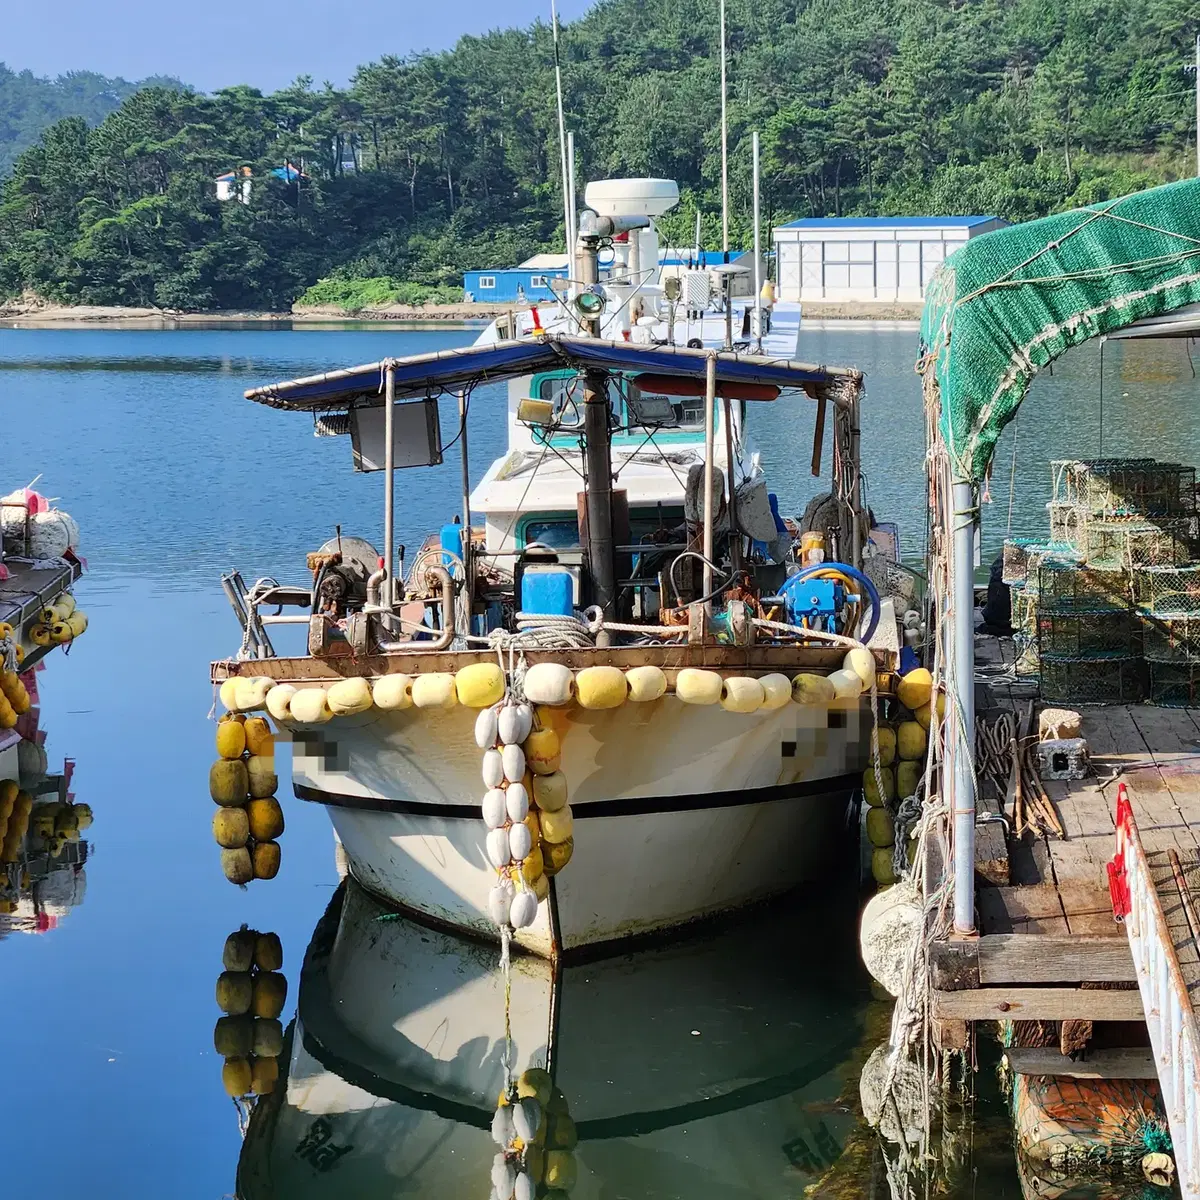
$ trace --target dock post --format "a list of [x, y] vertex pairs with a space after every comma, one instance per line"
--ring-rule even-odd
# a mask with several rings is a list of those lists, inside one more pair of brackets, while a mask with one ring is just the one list
[[974, 729], [974, 562], [976, 507], [974, 485], [968, 480], [955, 480], [952, 485], [952, 500], [951, 627], [943, 643], [950, 654], [949, 681], [953, 694], [946, 709], [951, 721], [948, 743], [952, 760], [951, 795], [953, 820], [954, 874], [954, 934], [967, 937], [976, 933], [974, 874], [976, 797], [973, 759]]

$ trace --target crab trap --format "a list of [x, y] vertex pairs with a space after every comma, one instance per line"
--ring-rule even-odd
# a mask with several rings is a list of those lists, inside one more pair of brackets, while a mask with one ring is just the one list
[[1037, 599], [1039, 612], [1068, 612], [1091, 613], [1106, 611], [1123, 611], [1133, 607], [1129, 573], [1122, 569], [1099, 568], [1050, 558], [1039, 563], [1037, 574]]
[[1142, 626], [1132, 612], [1111, 610], [1058, 612], [1039, 609], [1037, 621], [1037, 640], [1040, 657], [1068, 658], [1137, 657], [1143, 654]]
[[1052, 463], [1053, 503], [1075, 504], [1091, 516], [1152, 516], [1191, 515], [1196, 512], [1196, 468], [1176, 463], [1165, 463], [1149, 458], [1059, 460]]
[[1200, 662], [1200, 613], [1178, 613], [1161, 615], [1146, 614], [1142, 618], [1144, 654], [1149, 659], [1162, 662]]
[[1174, 662], [1148, 661], [1150, 703], [1161, 707], [1184, 708], [1200, 708], [1200, 661]]
[[1134, 598], [1137, 606], [1143, 613], [1159, 616], [1174, 616], [1178, 614], [1200, 614], [1200, 563], [1180, 566], [1147, 565], [1136, 569], [1133, 574]]
[[1049, 559], [1066, 562], [1078, 561], [1078, 552], [1069, 542], [1054, 539], [1015, 538], [1004, 541], [1002, 562], [1002, 581], [1010, 586], [1021, 585], [1036, 591], [1037, 569], [1040, 563]]
[[1188, 517], [1158, 517], [1154, 520], [1082, 518], [1079, 524], [1077, 544], [1082, 558], [1089, 566], [1112, 569], [1125, 568], [1131, 570], [1146, 566], [1179, 566], [1195, 558], [1196, 548], [1193, 520]]
[[1041, 696], [1047, 701], [1071, 706], [1088, 705], [1123, 705], [1141, 702], [1145, 697], [1145, 660], [1139, 656], [1086, 657], [1052, 656], [1043, 654], [1040, 659]]

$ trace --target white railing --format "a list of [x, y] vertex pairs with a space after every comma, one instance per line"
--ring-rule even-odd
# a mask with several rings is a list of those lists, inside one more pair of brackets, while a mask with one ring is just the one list
[[1118, 792], [1115, 858], [1107, 865], [1114, 914], [1124, 922], [1137, 975], [1164, 1106], [1168, 1119], [1180, 1190], [1185, 1200], [1200, 1200], [1200, 1036], [1196, 1016], [1154, 880], [1135, 821], [1125, 785], [1121, 784]]

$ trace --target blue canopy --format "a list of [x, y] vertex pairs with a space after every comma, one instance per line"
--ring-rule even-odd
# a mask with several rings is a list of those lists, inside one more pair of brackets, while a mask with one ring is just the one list
[[[393, 359], [247, 390], [246, 398], [284, 410], [316, 412], [344, 409], [360, 404], [376, 404], [382, 401], [386, 371], [393, 370], [395, 398], [401, 399], [472, 388], [482, 383], [501, 381], [548, 369], [567, 368], [661, 374], [704, 380], [711, 350], [641, 344], [562, 336], [534, 340], [504, 341]], [[862, 373], [851, 368], [832, 368], [733, 352], [716, 353], [718, 383], [743, 383], [802, 389], [818, 396], [850, 386], [854, 391], [861, 385]]]

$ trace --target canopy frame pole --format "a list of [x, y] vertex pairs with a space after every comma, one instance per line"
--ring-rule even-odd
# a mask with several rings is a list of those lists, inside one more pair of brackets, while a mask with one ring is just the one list
[[609, 419], [610, 410], [607, 387], [609, 376], [603, 371], [589, 370], [584, 373], [585, 498], [587, 519], [587, 550], [594, 602], [609, 620], [615, 618], [617, 593], [612, 511], [612, 470]]
[[468, 619], [473, 598], [473, 583], [470, 498], [470, 484], [467, 418], [469, 403], [469, 390], [463, 389], [458, 392], [458, 407], [460, 422], [459, 434], [460, 446], [463, 533], [462, 542], [462, 559], [464, 571], [463, 590], [467, 607]]
[[394, 368], [389, 362], [385, 369], [385, 409], [384, 420], [385, 458], [384, 549], [385, 557], [384, 602], [389, 611], [395, 608], [394, 555], [395, 536], [394, 531], [394, 505], [395, 501], [394, 486], [395, 474], [394, 433], [395, 379]]
[[951, 679], [954, 694], [949, 705], [952, 764], [951, 798], [954, 840], [954, 934], [960, 937], [975, 937], [975, 851], [976, 783], [973, 763], [974, 713], [974, 553], [977, 510], [974, 485], [968, 480], [954, 480], [951, 491], [952, 555], [951, 574], [952, 622], [946, 638], [951, 655]]
[[704, 482], [705, 492], [703, 506], [704, 519], [702, 548], [703, 552], [703, 592], [706, 610], [712, 612], [713, 573], [714, 531], [715, 514], [712, 498], [714, 481], [715, 405], [717, 369], [716, 351], [710, 351], [707, 360], [704, 420], [705, 424], [705, 453]]

